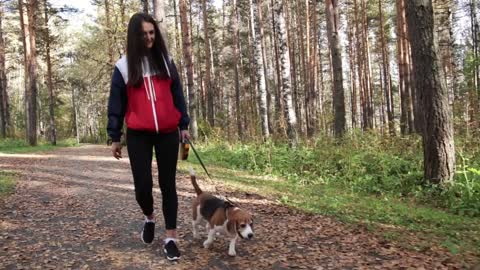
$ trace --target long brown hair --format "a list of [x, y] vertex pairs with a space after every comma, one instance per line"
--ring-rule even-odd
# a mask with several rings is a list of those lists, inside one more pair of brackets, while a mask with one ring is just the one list
[[[168, 78], [168, 67], [165, 66], [165, 61], [169, 61], [168, 51], [166, 47], [164, 39], [160, 32], [157, 24], [151, 15], [143, 13], [136, 13], [131, 18], [128, 25], [127, 40], [127, 50], [128, 76], [128, 84], [138, 88], [143, 83], [142, 58], [146, 56], [149, 62], [151, 69], [161, 78]], [[155, 33], [154, 43], [151, 49], [147, 48], [144, 36], [142, 22], [147, 22], [153, 24]]]

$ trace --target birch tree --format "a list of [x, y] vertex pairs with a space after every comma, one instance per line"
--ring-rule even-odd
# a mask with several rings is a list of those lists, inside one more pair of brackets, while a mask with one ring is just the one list
[[275, 6], [274, 6], [276, 18], [275, 19], [275, 25], [279, 49], [281, 76], [281, 86], [284, 105], [284, 114], [287, 124], [287, 134], [291, 145], [295, 147], [298, 143], [297, 126], [297, 121], [295, 111], [293, 106], [291, 90], [290, 58], [289, 51], [287, 46], [286, 27], [284, 15], [284, 6], [282, 0], [275, 0]]
[[265, 77], [265, 65], [262, 54], [262, 50], [261, 46], [262, 38], [260, 32], [260, 23], [258, 19], [258, 0], [250, 0], [251, 35], [253, 39], [253, 48], [254, 52], [253, 55], [255, 75], [256, 85], [258, 93], [258, 104], [261, 122], [262, 132], [263, 138], [268, 138], [270, 135], [268, 124], [267, 103], [267, 97]]

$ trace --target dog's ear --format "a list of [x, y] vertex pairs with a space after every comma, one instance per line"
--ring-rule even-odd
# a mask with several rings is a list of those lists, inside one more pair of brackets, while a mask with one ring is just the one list
[[237, 232], [237, 228], [236, 221], [234, 220], [229, 220], [227, 223], [227, 231], [232, 234], [236, 234]]

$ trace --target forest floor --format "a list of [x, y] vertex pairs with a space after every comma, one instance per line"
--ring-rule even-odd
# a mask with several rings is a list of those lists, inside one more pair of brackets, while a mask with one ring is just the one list
[[194, 193], [188, 175], [178, 174], [179, 215], [178, 219], [179, 245], [183, 255], [179, 261], [172, 263], [165, 259], [162, 246], [163, 220], [160, 209], [161, 196], [158, 190], [158, 183], [154, 183], [157, 214], [156, 240], [149, 246], [140, 241], [139, 233], [142, 227], [143, 217], [135, 200], [128, 157], [118, 161], [111, 157], [109, 146], [85, 145], [80, 147], [61, 148], [41, 153], [27, 154], [0, 154], [0, 170], [16, 172], [17, 186], [15, 193], [0, 201], [0, 269], [226, 269], [395, 269], [462, 269], [474, 266], [478, 258], [460, 259], [442, 248], [433, 246], [424, 251], [409, 250], [396, 243], [381, 238], [362, 227], [342, 223], [332, 218], [310, 214], [280, 205], [275, 199], [238, 191], [218, 181], [198, 179], [200, 186], [204, 189], [227, 197], [253, 213], [255, 221], [255, 236], [253, 240], [242, 240], [237, 242], [237, 257], [227, 256], [228, 239], [219, 236], [209, 251], [201, 247], [206, 233], [202, 231], [202, 239], [193, 239], [191, 231], [191, 203]]

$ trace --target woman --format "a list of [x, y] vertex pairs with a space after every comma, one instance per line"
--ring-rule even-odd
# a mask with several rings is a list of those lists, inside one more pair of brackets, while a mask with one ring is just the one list
[[134, 182], [136, 199], [145, 216], [145, 220], [141, 234], [141, 238], [144, 243], [150, 243], [154, 240], [155, 222], [152, 191], [152, 149], [155, 149], [156, 158], [158, 166], [159, 184], [162, 195], [162, 207], [166, 230], [166, 236], [164, 250], [168, 260], [177, 260], [181, 256], [176, 244], [176, 228], [178, 201], [175, 182], [179, 140], [184, 140], [190, 137], [187, 130], [189, 122], [181, 84], [175, 64], [169, 57], [165, 43], [157, 25], [151, 16], [141, 13], [137, 13], [131, 17], [128, 27], [126, 56], [122, 57], [115, 65], [111, 86], [108, 108], [108, 122], [107, 131], [112, 140], [112, 154], [117, 159], [121, 158], [121, 148], [120, 141], [124, 119], [127, 126], [127, 146]]

